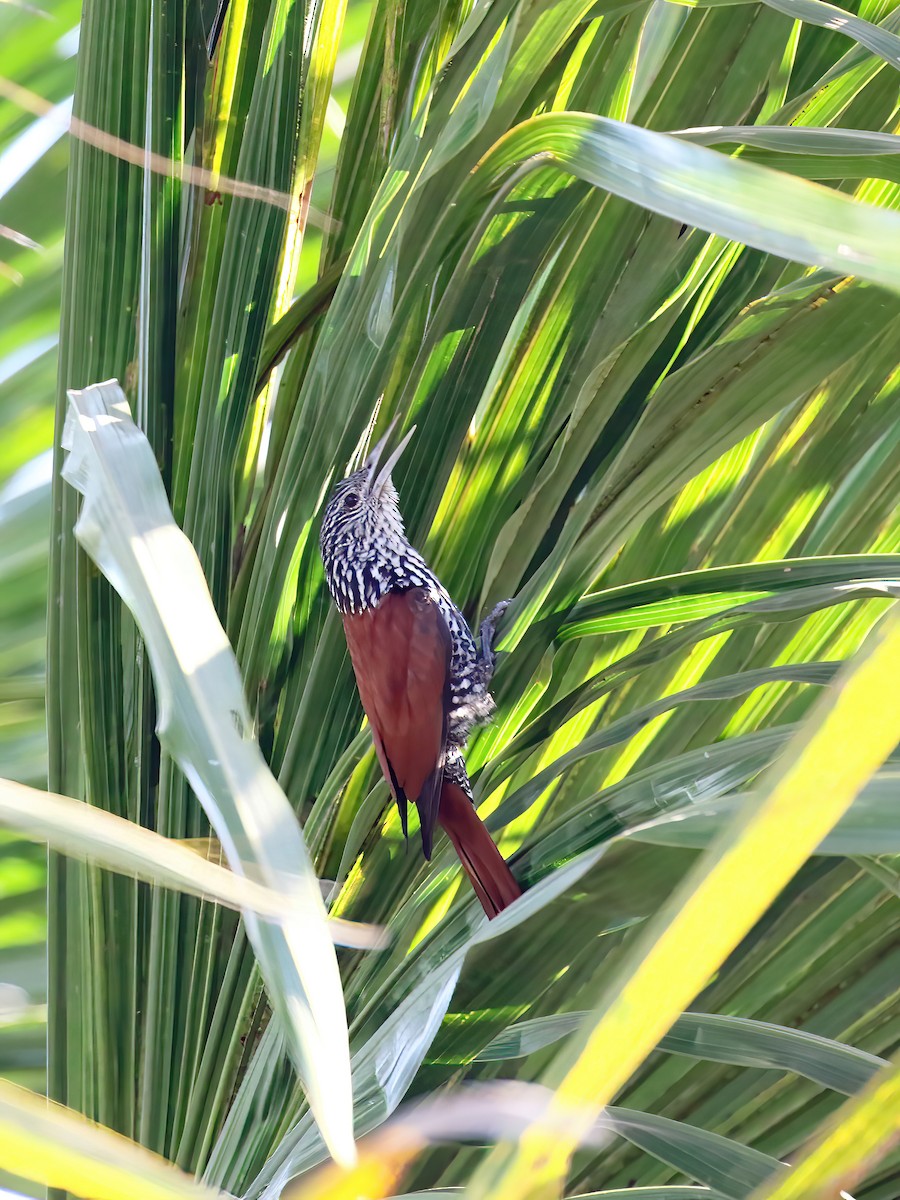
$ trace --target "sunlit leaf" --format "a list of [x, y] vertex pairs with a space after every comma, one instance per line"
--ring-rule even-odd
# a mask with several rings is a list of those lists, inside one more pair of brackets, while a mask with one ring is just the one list
[[259, 752], [233, 654], [215, 614], [195, 552], [173, 521], [150, 446], [133, 422], [119, 385], [110, 382], [71, 396], [71, 419], [67, 426], [65, 479], [85, 497], [75, 534], [132, 609], [146, 640], [159, 693], [159, 737], [185, 772], [219, 836], [232, 870], [259, 880], [285, 896], [291, 915], [277, 924], [243, 914], [264, 974], [271, 982], [271, 999], [282, 1021], [325, 1136], [336, 1156], [351, 1162], [349, 1058], [339, 980], [318, 885], [292, 812]]
[[[871, 638], [871, 644], [843, 674], [835, 693], [822, 701], [770, 777], [759, 808], [740, 815], [723, 832], [658, 917], [658, 928], [648, 928], [615, 984], [608, 985], [601, 1002], [561, 1060], [554, 1104], [601, 1103], [605, 1096], [612, 1096], [749, 928], [850, 805], [858, 791], [900, 740], [900, 716], [886, 712], [881, 699], [889, 677], [900, 667], [900, 617], [895, 609]], [[494, 1196], [516, 1195], [526, 1176], [538, 1173], [549, 1181], [565, 1170], [574, 1143], [535, 1133], [523, 1137], [519, 1151], [487, 1163], [476, 1184], [476, 1195], [490, 1178]], [[720, 913], [718, 927], [709, 925], [705, 913]], [[598, 1091], [596, 1066], [603, 1061], [603, 1082]]]
[[[759, 1068], [794, 1071], [828, 1087], [850, 1094], [860, 1090], [887, 1062], [861, 1050], [801, 1031], [726, 1015], [689, 1012], [681, 1015], [658, 1045], [659, 1049], [707, 1060]], [[477, 1061], [502, 1060], [525, 1056], [554, 1043], [579, 1028], [587, 1014], [583, 1012], [570, 1012], [510, 1025], [476, 1056]]]
[[[0, 779], [0, 824], [20, 830], [30, 837], [46, 841], [62, 853], [88, 858], [100, 865], [199, 896], [203, 896], [274, 919], [289, 918], [293, 907], [290, 894], [279, 893], [202, 858], [185, 844], [179, 844], [107, 812], [71, 798], [47, 793]], [[337, 944], [368, 949], [382, 944], [378, 931], [343, 921], [329, 920], [330, 933]]]
[[163, 1160], [110, 1131], [94, 1125], [78, 1115], [8, 1083], [0, 1081], [0, 1160], [5, 1168], [36, 1182], [99, 1200], [121, 1200], [123, 1196], [140, 1194], [152, 1200], [210, 1200], [222, 1194], [201, 1185]]

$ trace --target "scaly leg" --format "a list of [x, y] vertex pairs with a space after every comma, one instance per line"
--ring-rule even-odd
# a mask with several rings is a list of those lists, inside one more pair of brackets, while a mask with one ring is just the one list
[[510, 599], [498, 603], [481, 624], [480, 633], [480, 654], [482, 666], [485, 673], [485, 689], [489, 686], [496, 664], [496, 654], [493, 649], [493, 640], [497, 624], [511, 603]]

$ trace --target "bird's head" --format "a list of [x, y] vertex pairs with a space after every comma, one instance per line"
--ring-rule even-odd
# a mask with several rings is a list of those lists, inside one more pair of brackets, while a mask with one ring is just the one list
[[392, 471], [415, 431], [415, 425], [411, 428], [390, 456], [382, 463], [385, 447], [395, 425], [393, 421], [386, 434], [372, 450], [362, 468], [349, 474], [335, 485], [325, 509], [320, 532], [320, 545], [326, 568], [341, 554], [364, 550], [375, 543], [389, 544], [394, 540], [404, 540], [404, 530], [398, 502], [398, 494], [391, 478]]

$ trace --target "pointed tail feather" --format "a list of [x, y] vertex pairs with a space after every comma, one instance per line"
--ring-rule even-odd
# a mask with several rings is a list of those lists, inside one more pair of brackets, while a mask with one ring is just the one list
[[478, 816], [470, 799], [460, 787], [445, 778], [441, 792], [438, 822], [449, 837], [488, 917], [493, 918], [522, 894], [521, 890], [486, 827]]

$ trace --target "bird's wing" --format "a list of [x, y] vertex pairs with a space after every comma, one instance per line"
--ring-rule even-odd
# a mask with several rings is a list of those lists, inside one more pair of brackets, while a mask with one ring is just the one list
[[368, 717], [381, 767], [397, 802], [405, 835], [407, 798], [416, 802], [419, 811], [424, 853], [430, 859], [434, 827], [437, 819], [446, 746], [450, 692], [451, 634], [438, 606], [424, 588], [389, 593], [376, 608], [342, 616], [346, 637], [362, 703]]

